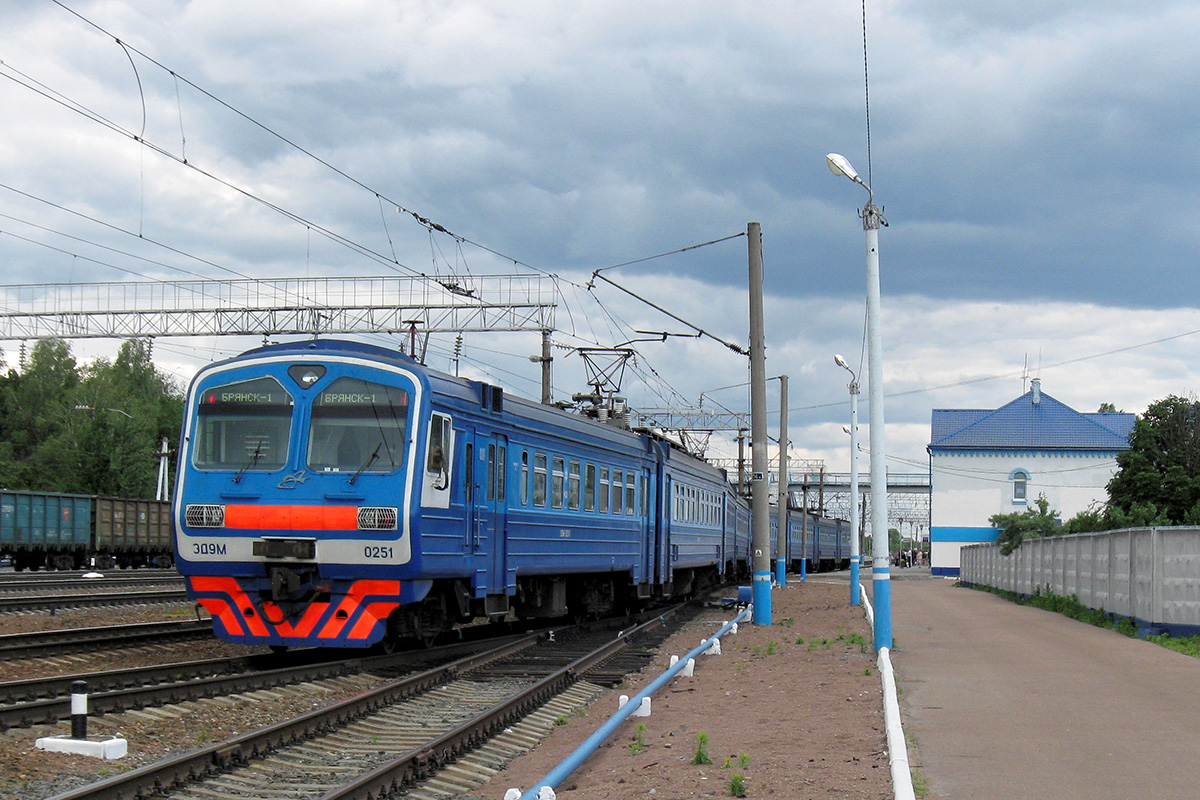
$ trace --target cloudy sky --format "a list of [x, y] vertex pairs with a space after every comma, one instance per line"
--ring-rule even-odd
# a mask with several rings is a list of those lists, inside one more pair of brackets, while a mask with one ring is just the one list
[[[855, 2], [579, 2], [355, 1], [0, 0], [0, 259], [6, 284], [402, 274], [546, 274], [559, 277], [554, 391], [560, 400], [585, 387], [582, 363], [569, 347], [621, 345], [642, 330], [687, 332], [680, 324], [603, 282], [587, 287], [592, 270], [637, 261], [602, 274], [689, 322], [731, 342], [747, 342], [746, 224], [762, 223], [769, 374], [789, 373], [792, 456], [824, 458], [832, 470], [847, 469], [846, 375], [832, 363], [835, 351], [863, 369], [864, 189], [828, 172], [824, 154], [841, 151], [870, 183], [890, 225], [881, 232], [888, 449], [893, 471], [923, 470], [931, 408], [994, 408], [1022, 394], [1027, 376], [1041, 376], [1045, 392], [1084, 412], [1106, 401], [1132, 413], [1171, 393], [1187, 395], [1200, 387], [1196, 198], [1200, 8], [1187, 2], [1050, 0], [1034, 6], [939, 0], [867, 0], [870, 151], [865, 108], [862, 6]], [[622, 389], [633, 406], [748, 406], [746, 360], [710, 339], [643, 343]], [[536, 335], [471, 335], [465, 339], [462, 371], [537, 397]], [[198, 366], [253, 345], [253, 341], [182, 339], [155, 343], [159, 365], [185, 382]], [[430, 364], [450, 369], [451, 336], [430, 343]], [[112, 343], [76, 341], [81, 359], [112, 352]], [[0, 342], [10, 367], [18, 361], [19, 342]], [[415, 214], [455, 234], [432, 232]]]

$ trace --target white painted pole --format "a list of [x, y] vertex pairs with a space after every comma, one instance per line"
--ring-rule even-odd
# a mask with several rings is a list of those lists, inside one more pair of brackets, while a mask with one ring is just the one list
[[860, 605], [860, 562], [861, 558], [859, 537], [860, 533], [858, 454], [857, 400], [859, 392], [857, 379], [852, 372], [852, 379], [849, 386], [850, 400], [850, 438], [851, 442], [850, 466], [851, 474], [850, 481], [851, 505], [851, 605]]
[[867, 309], [870, 446], [871, 516], [873, 543], [873, 597], [875, 609], [874, 645], [877, 650], [892, 647], [887, 479], [884, 419], [880, 284], [878, 234], [881, 221], [880, 210], [870, 200], [863, 210], [863, 225], [866, 236], [867, 264]]

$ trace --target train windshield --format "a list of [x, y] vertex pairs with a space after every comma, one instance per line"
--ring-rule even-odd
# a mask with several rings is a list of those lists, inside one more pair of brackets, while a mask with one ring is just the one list
[[274, 470], [283, 466], [287, 457], [294, 400], [275, 378], [264, 377], [207, 389], [199, 397], [197, 429], [192, 452], [192, 463], [199, 469]]
[[337, 472], [390, 472], [399, 468], [403, 458], [409, 403], [408, 393], [402, 389], [342, 376], [318, 394], [313, 404], [308, 446], [308, 467], [316, 471]]

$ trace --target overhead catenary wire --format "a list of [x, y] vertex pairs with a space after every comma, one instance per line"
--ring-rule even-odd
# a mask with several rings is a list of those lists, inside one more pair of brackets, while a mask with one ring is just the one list
[[[334, 172], [359, 187], [372, 192], [382, 208], [384, 202], [394, 205], [400, 213], [408, 214], [431, 233], [435, 231], [454, 237], [460, 256], [462, 243], [480, 248], [512, 263], [548, 275], [552, 273], [454, 232], [447, 227], [393, 200], [324, 159], [190, 80], [61, 2], [55, 0], [56, 5], [113, 41], [120, 47], [133, 67], [138, 84], [143, 111], [142, 128], [137, 132], [130, 131], [99, 113], [54, 91], [14, 69], [12, 73], [24, 79], [17, 82], [114, 131], [131, 138], [148, 148], [232, 189], [290, 219], [304, 225], [307, 231], [313, 231], [392, 268], [401, 268], [421, 277], [428, 277], [426, 273], [399, 262], [395, 254], [394, 241], [384, 219], [385, 231], [392, 254], [391, 259], [249, 191], [241, 188], [207, 170], [197, 169], [186, 156], [186, 140], [179, 87], [181, 81], [211, 100], [275, 138]], [[159, 68], [171, 77], [176, 95], [176, 109], [179, 122], [180, 147], [178, 156], [169, 149], [147, 141], [145, 137], [145, 95], [133, 53]], [[740, 232], [735, 235], [628, 262], [637, 263], [677, 252], [683, 252], [746, 234]], [[566, 305], [567, 314], [572, 316], [572, 308]], [[565, 280], [560, 276], [554, 275], [556, 280]], [[597, 300], [599, 307], [605, 308], [604, 304]], [[3, 74], [12, 80], [14, 75]]]

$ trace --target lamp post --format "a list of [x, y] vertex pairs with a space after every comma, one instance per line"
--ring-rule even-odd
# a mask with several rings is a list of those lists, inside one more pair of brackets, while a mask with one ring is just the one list
[[133, 415], [119, 408], [105, 407], [94, 407], [82, 404], [76, 404], [73, 409], [80, 411], [112, 411], [121, 414], [130, 419], [134, 419]]
[[857, 400], [859, 389], [857, 376], [840, 354], [835, 354], [834, 359], [835, 363], [849, 372], [851, 377], [849, 385], [850, 407], [850, 481], [851, 503], [851, 574], [850, 601], [852, 605], [860, 605], [860, 556], [859, 533], [859, 490], [857, 460], [858, 444], [857, 409]]
[[882, 218], [881, 211], [873, 202], [873, 190], [861, 178], [844, 156], [832, 152], [825, 158], [830, 171], [861, 185], [868, 190], [869, 199], [861, 214], [866, 241], [866, 289], [868, 353], [870, 478], [871, 484], [871, 526], [873, 541], [872, 587], [875, 613], [873, 631], [876, 650], [892, 647], [892, 639], [887, 494], [882, 378], [882, 341], [880, 319], [880, 284], [878, 250], [878, 235]]

